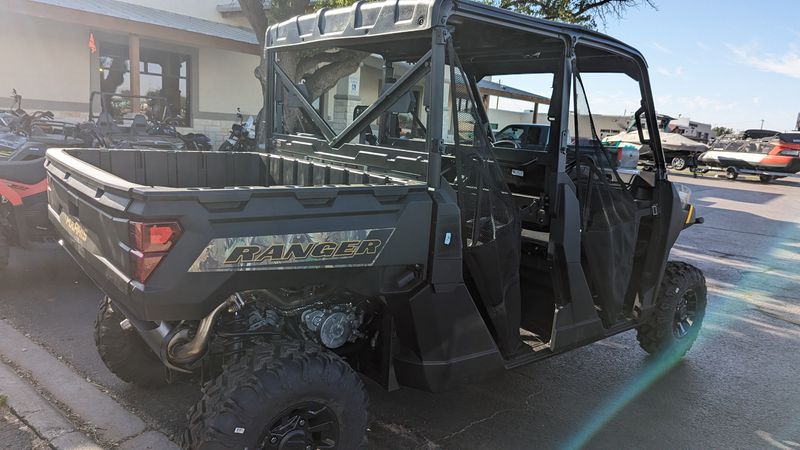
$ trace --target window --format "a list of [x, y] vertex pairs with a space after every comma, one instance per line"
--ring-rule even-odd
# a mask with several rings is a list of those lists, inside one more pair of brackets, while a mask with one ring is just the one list
[[[101, 109], [111, 114], [116, 120], [131, 119], [134, 115], [142, 113], [158, 119], [175, 118], [180, 126], [190, 126], [190, 84], [191, 59], [189, 55], [145, 48], [141, 48], [139, 65], [140, 79], [139, 92], [131, 92], [129, 50], [127, 45], [108, 43], [101, 43], [99, 51], [100, 92], [107, 94], [119, 94], [119, 96], [106, 97]], [[130, 95], [137, 95], [148, 97], [140, 101], [140, 111], [134, 111]]]

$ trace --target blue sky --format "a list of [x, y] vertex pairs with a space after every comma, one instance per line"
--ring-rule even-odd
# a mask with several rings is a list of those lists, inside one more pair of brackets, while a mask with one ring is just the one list
[[[675, 116], [689, 116], [693, 120], [740, 129], [760, 127], [763, 118], [765, 128], [781, 130], [793, 129], [800, 109], [800, 0], [654, 0], [658, 10], [643, 6], [628, 10], [622, 19], [610, 18], [601, 30], [636, 47], [644, 54], [648, 62], [657, 112]], [[632, 100], [619, 92], [607, 90], [592, 101], [591, 87], [587, 79], [587, 93], [594, 113], [622, 114]], [[519, 77], [503, 77], [504, 84], [541, 91], [541, 83], [534, 83]]]

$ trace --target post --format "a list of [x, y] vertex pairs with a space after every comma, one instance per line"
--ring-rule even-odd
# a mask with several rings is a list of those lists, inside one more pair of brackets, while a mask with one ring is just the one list
[[275, 130], [276, 98], [276, 83], [277, 83], [274, 66], [275, 62], [273, 53], [269, 51], [265, 48], [262, 59], [264, 66], [263, 73], [265, 77], [265, 84], [263, 110], [263, 120], [261, 128], [261, 135], [259, 139], [264, 145], [265, 153], [271, 153], [276, 149], [272, 148], [273, 142], [273, 134]]
[[[129, 55], [130, 85], [131, 95], [137, 96], [141, 95], [140, 88], [140, 40], [138, 35], [131, 34], [129, 37]], [[135, 96], [132, 100], [132, 107], [134, 115], [139, 113], [140, 105], [140, 99]]]
[[535, 102], [534, 105], [533, 114], [533, 118], [532, 123], [537, 123], [538, 117], [538, 115], [539, 103]]
[[432, 36], [431, 69], [429, 74], [431, 91], [430, 100], [430, 112], [428, 116], [428, 132], [429, 136], [427, 148], [428, 154], [428, 164], [427, 181], [429, 188], [438, 189], [440, 185], [441, 173], [441, 153], [444, 147], [442, 132], [443, 128], [444, 78], [445, 52], [447, 37], [447, 30], [445, 26], [434, 26]]

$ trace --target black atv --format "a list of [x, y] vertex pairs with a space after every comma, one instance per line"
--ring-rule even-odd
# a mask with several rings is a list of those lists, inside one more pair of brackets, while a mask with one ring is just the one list
[[[548, 22], [470, 1], [364, 2], [358, 8], [325, 9], [271, 26], [266, 36], [264, 138], [267, 153], [81, 149], [49, 151], [50, 216], [64, 238], [64, 247], [108, 296], [99, 307], [94, 338], [104, 362], [121, 380], [152, 387], [186, 376], [203, 380], [203, 396], [189, 412], [184, 448], [358, 448], [366, 442], [367, 397], [357, 371], [394, 390], [402, 386], [437, 391], [469, 383], [633, 329], [647, 352], [682, 356], [697, 338], [706, 310], [707, 292], [702, 272], [686, 263], [666, 261], [681, 230], [699, 221], [687, 195], [680, 193], [667, 177], [645, 60], [636, 49], [590, 29]], [[493, 74], [552, 74], [548, 145], [534, 150], [495, 146], [476, 82]], [[642, 108], [636, 114], [640, 136], [650, 129], [654, 171], [621, 171], [597, 138], [581, 77], [591, 73], [617, 73], [638, 82]], [[315, 57], [325, 61], [350, 60], [371, 87], [383, 86], [370, 105], [354, 114], [357, 103], [372, 93], [347, 74], [328, 95], [323, 87], [295, 78], [284, 64]], [[305, 81], [323, 78], [307, 66], [301, 76]], [[582, 122], [571, 136], [569, 121]]]
[[12, 108], [8, 111], [0, 113], [0, 161], [27, 161], [44, 157], [46, 149], [52, 147], [84, 147], [100, 145], [93, 137], [90, 131], [78, 124], [55, 120], [52, 111], [36, 111], [30, 114], [22, 108], [22, 96], [14, 89], [11, 94], [14, 101]]
[[[103, 137], [108, 148], [143, 148], [173, 150], [211, 150], [211, 141], [206, 135], [197, 133], [180, 134], [176, 127], [181, 121], [180, 117], [171, 114], [166, 98], [155, 96], [141, 96], [124, 94], [92, 92], [90, 99], [89, 121], [95, 125], [97, 130]], [[95, 109], [99, 103], [100, 109], [99, 114]]]

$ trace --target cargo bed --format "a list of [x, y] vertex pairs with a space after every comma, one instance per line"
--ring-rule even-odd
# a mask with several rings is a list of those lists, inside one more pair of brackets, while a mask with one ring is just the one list
[[[325, 269], [314, 278], [375, 293], [388, 289], [375, 274], [358, 281], [365, 271], [377, 268], [394, 272], [426, 264], [429, 226], [432, 202], [425, 183], [322, 162], [271, 154], [152, 150], [52, 149], [47, 152], [50, 217], [65, 238], [65, 247], [89, 275], [132, 316], [144, 320], [200, 319], [232, 292], [263, 286], [266, 278], [271, 285], [302, 285], [309, 271], [284, 269]], [[209, 261], [209, 255], [226, 255], [236, 244], [261, 242], [325, 239], [335, 236], [379, 236], [390, 250], [359, 255], [330, 258], [325, 264], [293, 261], [278, 264], [236, 263]], [[132, 232], [137, 223], [178, 223], [180, 236], [144, 282], [138, 279]], [[414, 241], [415, 245], [404, 245], [402, 241]]]

